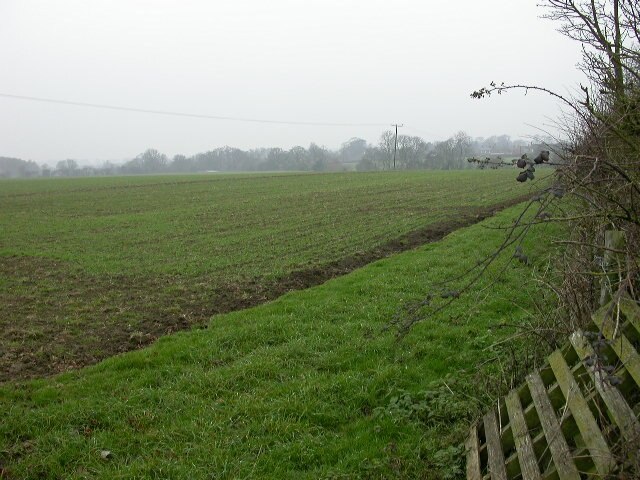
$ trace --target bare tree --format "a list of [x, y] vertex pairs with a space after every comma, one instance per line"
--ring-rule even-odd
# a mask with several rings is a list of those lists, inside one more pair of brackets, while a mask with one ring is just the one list
[[427, 153], [427, 143], [421, 138], [417, 136], [400, 135], [398, 138], [398, 164], [399, 168], [409, 169], [413, 169], [422, 167]]
[[382, 169], [392, 169], [393, 156], [395, 140], [395, 134], [392, 130], [388, 130], [383, 132], [380, 138], [379, 144], [379, 148], [382, 153]]
[[[523, 170], [517, 178], [523, 182], [533, 180], [539, 163], [556, 163], [556, 168], [552, 185], [539, 192], [532, 202], [537, 204], [535, 217], [527, 226], [552, 220], [568, 224], [566, 237], [556, 243], [562, 247], [562, 255], [556, 255], [556, 277], [548, 282], [549, 290], [556, 294], [559, 308], [567, 315], [557, 316], [556, 333], [563, 338], [566, 333], [589, 322], [590, 315], [599, 302], [603, 277], [614, 301], [626, 294], [638, 302], [640, 283], [640, 155], [640, 50], [639, 9], [637, 0], [545, 0], [545, 17], [559, 23], [559, 31], [582, 44], [583, 54], [580, 66], [588, 75], [589, 84], [580, 86], [580, 93], [575, 97], [563, 96], [542, 86], [522, 84], [509, 85], [493, 83], [472, 93], [472, 97], [481, 98], [514, 90], [533, 91], [552, 96], [568, 108], [568, 115], [564, 120], [564, 145], [555, 152], [543, 151], [533, 159], [522, 156], [517, 163]], [[480, 274], [473, 268], [464, 279], [453, 279], [462, 285], [445, 287], [451, 291], [433, 292], [398, 323], [406, 330], [414, 323], [441, 309], [436, 299], [446, 297], [445, 304], [469, 291]], [[498, 251], [518, 247], [512, 257], [526, 262], [527, 257], [517, 242], [505, 241]], [[614, 247], [604, 242], [606, 230], [617, 230], [621, 242]], [[478, 266], [481, 274], [496, 257], [497, 252]], [[613, 252], [618, 260], [613, 267], [602, 260]], [[509, 231], [512, 239], [514, 229], [523, 222], [521, 216]], [[550, 162], [554, 152], [559, 161]]]
[[457, 168], [464, 168], [466, 163], [465, 158], [469, 155], [471, 151], [472, 139], [467, 133], [463, 131], [458, 131], [453, 137], [454, 147], [457, 154], [456, 160], [458, 164]]

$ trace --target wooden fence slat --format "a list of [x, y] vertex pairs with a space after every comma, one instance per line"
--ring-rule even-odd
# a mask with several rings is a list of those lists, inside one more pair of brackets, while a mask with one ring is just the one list
[[542, 425], [550, 452], [560, 479], [565, 480], [580, 480], [580, 476], [574, 462], [568, 445], [563, 435], [552, 405], [546, 394], [546, 390], [539, 374], [536, 372], [527, 376], [527, 381], [531, 394], [533, 402], [537, 410], [540, 421]]
[[[640, 439], [640, 423], [636, 417], [632, 409], [627, 403], [619, 390], [603, 383], [602, 375], [595, 371], [594, 367], [586, 367], [588, 373], [611, 415], [618, 426], [623, 436], [628, 440]], [[576, 351], [582, 359], [594, 354], [594, 350], [587, 340], [581, 332], [575, 332], [571, 335], [570, 340]]]
[[619, 312], [623, 313], [626, 321], [628, 321], [636, 330], [640, 331], [640, 306], [633, 300], [628, 297], [623, 296], [617, 303], [610, 303], [600, 308], [593, 314], [592, 318], [599, 328], [603, 328], [603, 320], [607, 318], [605, 325], [613, 331], [614, 324], [615, 323], [606, 317], [615, 315], [616, 319]]
[[500, 432], [498, 427], [497, 418], [494, 410], [492, 408], [483, 418], [484, 423], [488, 457], [488, 467], [492, 480], [507, 480], [507, 476], [505, 466], [505, 461], [500, 438]]
[[466, 462], [467, 479], [472, 480], [482, 480], [481, 470], [479, 448], [479, 443], [476, 424], [471, 427], [470, 432], [465, 444], [466, 450], [466, 454], [467, 464]]
[[627, 319], [636, 329], [636, 330], [640, 331], [640, 306], [634, 301], [627, 297], [621, 299], [619, 304], [621, 309], [627, 318]]
[[541, 478], [535, 454], [533, 448], [533, 444], [525, 420], [520, 399], [516, 390], [512, 390], [506, 398], [506, 404], [515, 443], [523, 480], [535, 480]]
[[568, 365], [559, 351], [555, 351], [549, 357], [550, 364], [555, 374], [558, 383], [562, 390], [569, 408], [574, 418], [599, 474], [605, 475], [609, 473], [613, 467], [614, 462], [606, 442], [590, 409]]
[[631, 343], [620, 329], [615, 339], [613, 339], [613, 335], [615, 328], [611, 321], [604, 322], [604, 312], [600, 312], [592, 317], [594, 322], [608, 340], [611, 340], [611, 346], [635, 382], [640, 386], [640, 356]]
[[[473, 480], [520, 478], [524, 480], [536, 480], [555, 478], [561, 480], [580, 480], [582, 475], [604, 477], [616, 471], [616, 461], [607, 442], [617, 446], [619, 442], [626, 441], [630, 444], [640, 438], [640, 418], [637, 414], [640, 404], [633, 406], [627, 400], [635, 402], [636, 396], [630, 389], [640, 386], [640, 350], [634, 346], [640, 335], [640, 304], [624, 296], [593, 313], [592, 321], [607, 341], [606, 349], [611, 356], [611, 347], [617, 358], [603, 360], [617, 369], [601, 365], [591, 338], [581, 331], [574, 332], [564, 346], [550, 355], [544, 367], [527, 376], [526, 383], [499, 400], [498, 405], [485, 414], [481, 422], [473, 426], [465, 443], [467, 460], [467, 478]], [[640, 461], [640, 450], [626, 453], [626, 463]], [[611, 373], [624, 380], [619, 388], [610, 384], [607, 378]]]

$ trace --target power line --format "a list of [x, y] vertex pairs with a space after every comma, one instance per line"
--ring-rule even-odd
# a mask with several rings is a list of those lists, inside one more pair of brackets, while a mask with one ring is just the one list
[[151, 114], [208, 119], [224, 121], [229, 121], [259, 123], [287, 125], [316, 126], [351, 127], [382, 127], [388, 124], [366, 123], [344, 123], [322, 122], [311, 122], [282, 120], [260, 119], [200, 114], [149, 109], [82, 102], [46, 98], [12, 94], [0, 93], [0, 97], [22, 100], [85, 107]]
[[405, 128], [407, 128], [416, 132], [432, 137], [437, 137], [440, 136], [436, 134], [436, 133], [420, 129], [407, 125], [405, 125]]

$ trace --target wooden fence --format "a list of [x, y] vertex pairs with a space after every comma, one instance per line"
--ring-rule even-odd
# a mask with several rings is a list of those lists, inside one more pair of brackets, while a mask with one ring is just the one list
[[544, 367], [528, 376], [524, 385], [502, 398], [471, 430], [466, 442], [467, 479], [574, 479], [611, 476], [625, 478], [634, 478], [627, 473], [640, 465], [640, 354], [640, 308], [635, 302], [625, 299], [620, 302], [602, 307], [593, 317], [593, 328], [587, 332], [577, 331], [571, 336], [568, 344], [552, 353]]

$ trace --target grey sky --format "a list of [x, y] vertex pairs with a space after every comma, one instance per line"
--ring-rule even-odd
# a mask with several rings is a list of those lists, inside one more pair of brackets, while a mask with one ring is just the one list
[[[538, 17], [543, 13], [534, 0], [435, 1], [431, 0], [237, 0], [233, 1], [205, 0], [0, 0], [0, 93], [211, 115], [308, 122], [406, 124], [402, 132], [431, 140], [444, 139], [461, 129], [475, 137], [506, 133], [516, 137], [542, 133], [533, 126], [546, 128], [559, 111], [555, 103], [544, 96], [516, 93], [481, 101], [469, 99], [470, 92], [492, 80], [543, 85], [565, 94], [582, 78], [574, 67], [579, 58], [579, 46], [555, 32], [556, 25]], [[169, 154], [190, 154], [226, 145], [247, 148], [263, 146], [289, 147], [313, 142], [333, 148], [354, 135], [375, 143], [384, 127], [322, 127], [244, 123], [111, 111], [0, 98], [0, 154], [43, 162], [69, 158], [86, 160], [131, 158], [150, 146]]]

